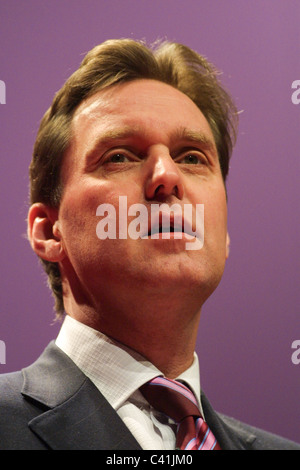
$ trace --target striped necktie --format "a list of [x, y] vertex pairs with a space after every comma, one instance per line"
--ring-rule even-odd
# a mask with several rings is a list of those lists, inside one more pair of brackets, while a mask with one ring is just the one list
[[140, 390], [151, 406], [163, 413], [176, 422], [177, 426], [176, 437], [176, 449], [187, 450], [220, 450], [220, 446], [217, 442], [215, 437], [202, 417], [195, 397], [191, 390], [181, 383], [174, 380], [161, 377], [157, 377], [142, 386]]

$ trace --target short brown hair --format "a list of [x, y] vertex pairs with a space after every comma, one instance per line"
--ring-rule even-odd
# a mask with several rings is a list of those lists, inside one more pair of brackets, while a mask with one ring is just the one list
[[[211, 127], [215, 140], [224, 182], [225, 183], [229, 168], [229, 163], [236, 134], [237, 114], [233, 101], [218, 80], [218, 71], [204, 57], [184, 45], [167, 41], [148, 47], [142, 42], [130, 39], [107, 40], [88, 52], [79, 67], [69, 78], [55, 96], [51, 106], [42, 118], [34, 147], [33, 156], [30, 166], [30, 203], [42, 202], [52, 207], [59, 207], [62, 190], [60, 179], [60, 170], [63, 156], [70, 142], [71, 136], [71, 123], [74, 112], [81, 102], [101, 89], [120, 83], [140, 79], [153, 79], [169, 84], [190, 97], [203, 113]], [[55, 309], [58, 315], [64, 312], [61, 278], [58, 263], [41, 260], [48, 277], [48, 281], [55, 298]]]

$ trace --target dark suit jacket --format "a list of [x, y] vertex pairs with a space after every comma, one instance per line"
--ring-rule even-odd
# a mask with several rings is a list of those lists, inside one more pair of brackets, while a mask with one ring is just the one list
[[[116, 413], [94, 385], [62, 351], [52, 341], [35, 363], [19, 372], [0, 375], [0, 450], [34, 450], [46, 449], [63, 450], [141, 450], [140, 446]], [[202, 400], [205, 416], [222, 449], [227, 450], [290, 449], [300, 450], [299, 445], [241, 423], [235, 420], [215, 413], [204, 394]]]

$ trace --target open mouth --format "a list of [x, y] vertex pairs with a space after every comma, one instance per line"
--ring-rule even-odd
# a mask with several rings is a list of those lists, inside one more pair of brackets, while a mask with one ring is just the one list
[[[165, 238], [182, 238], [187, 235], [189, 239], [197, 236], [190, 223], [190, 222], [185, 219], [184, 220], [180, 214], [180, 218], [175, 216], [177, 215], [160, 213], [159, 216], [159, 220], [154, 221], [149, 223], [148, 228], [148, 237], [153, 238], [159, 238], [159, 234], [165, 234]], [[174, 234], [173, 236], [169, 234]]]
[[169, 233], [184, 233], [184, 229], [180, 226], [174, 226], [170, 224], [169, 226], [165, 225], [153, 226], [149, 229], [148, 234], [149, 238], [150, 237], [156, 234]]

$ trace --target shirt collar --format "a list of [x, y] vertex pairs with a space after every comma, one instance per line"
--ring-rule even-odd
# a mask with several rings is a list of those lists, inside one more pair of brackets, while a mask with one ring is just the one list
[[[82, 371], [95, 385], [101, 392], [114, 409], [117, 410], [141, 385], [159, 375], [164, 376], [153, 364], [136, 352], [96, 330], [82, 323], [67, 315], [66, 316], [56, 340], [56, 345], [66, 353]], [[186, 383], [194, 393], [200, 406], [200, 411], [202, 411], [200, 396], [200, 378], [198, 358], [196, 353], [194, 353], [194, 360], [192, 365], [176, 379]]]

